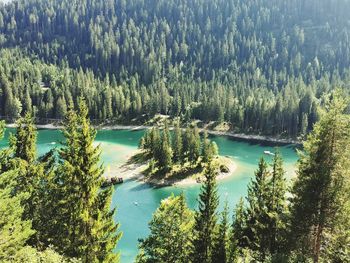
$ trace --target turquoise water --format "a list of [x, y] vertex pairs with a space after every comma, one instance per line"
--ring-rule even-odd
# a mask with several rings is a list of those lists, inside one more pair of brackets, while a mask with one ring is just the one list
[[[123, 237], [118, 244], [117, 251], [121, 251], [121, 262], [125, 263], [132, 262], [137, 253], [137, 249], [138, 239], [147, 236], [148, 232], [148, 223], [157, 207], [162, 199], [167, 197], [172, 193], [178, 194], [184, 192], [187, 198], [188, 204], [191, 208], [195, 209], [197, 205], [197, 197], [200, 190], [200, 185], [181, 187], [169, 187], [157, 189], [135, 181], [127, 180], [122, 185], [115, 186], [112, 207], [117, 207], [117, 212], [115, 219], [121, 224], [120, 229], [123, 233]], [[218, 144], [219, 148], [220, 154], [230, 156], [237, 163], [237, 169], [234, 175], [218, 183], [218, 190], [222, 206], [226, 199], [232, 209], [241, 196], [245, 196], [248, 182], [253, 175], [259, 160], [265, 150], [274, 151], [274, 145], [265, 145], [244, 141], [237, 141], [224, 136], [215, 136], [211, 138]], [[137, 147], [139, 140], [143, 134], [143, 131], [111, 131], [104, 130], [98, 132], [96, 140], [101, 145], [102, 153], [102, 159], [106, 167], [106, 173], [114, 167], [126, 161]], [[58, 147], [63, 138], [60, 131], [54, 130], [39, 130], [38, 139], [38, 154], [43, 154], [53, 147]], [[287, 178], [293, 176], [297, 157], [294, 145], [279, 147], [285, 161], [285, 168], [287, 171]], [[0, 142], [0, 147], [7, 145], [4, 140]], [[271, 157], [265, 156], [269, 162]], [[138, 202], [138, 206], [134, 206], [134, 202]], [[8, 130], [5, 137], [8, 137]]]

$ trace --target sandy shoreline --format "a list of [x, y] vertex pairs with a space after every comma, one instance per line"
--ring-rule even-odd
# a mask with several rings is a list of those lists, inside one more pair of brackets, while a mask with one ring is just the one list
[[[105, 176], [107, 180], [112, 177], [120, 177], [124, 180], [134, 180], [148, 184], [158, 187], [175, 186], [188, 186], [201, 184], [193, 177], [189, 177], [184, 179], [179, 180], [175, 179], [154, 179], [145, 177], [143, 171], [147, 168], [147, 164], [125, 163], [127, 164], [120, 165], [119, 167], [113, 168], [113, 172]], [[221, 172], [217, 176], [217, 180], [220, 181], [231, 177], [235, 175], [235, 172], [237, 168], [237, 164], [230, 158], [226, 157], [228, 163], [227, 164], [228, 172], [226, 173]]]
[[[225, 136], [237, 139], [244, 140], [262, 142], [267, 142], [283, 144], [301, 144], [301, 142], [297, 140], [289, 138], [290, 139], [261, 135], [251, 135], [247, 134], [230, 132], [231, 131], [224, 132], [209, 130], [207, 130], [208, 134], [219, 136]], [[106, 126], [94, 126], [98, 130], [129, 130], [134, 131], [148, 129], [152, 126], [140, 125], [108, 125]], [[43, 129], [54, 130], [64, 128], [60, 125], [48, 124], [40, 125], [40, 124], [35, 126], [39, 129]], [[14, 128], [17, 126], [14, 124], [7, 124], [6, 127], [10, 128]], [[205, 129], [199, 129], [201, 133]]]

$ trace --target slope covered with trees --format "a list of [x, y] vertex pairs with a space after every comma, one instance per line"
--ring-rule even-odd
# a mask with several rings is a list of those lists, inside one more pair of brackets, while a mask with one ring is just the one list
[[[5, 48], [18, 48], [4, 59], [22, 53], [33, 61], [34, 57], [48, 64], [52, 63], [59, 67], [50, 66], [51, 72], [43, 75], [40, 69], [35, 70], [35, 82], [24, 85], [23, 81], [33, 74], [30, 69], [16, 70], [8, 68], [1, 70], [2, 99], [13, 101], [10, 113], [4, 105], [0, 115], [15, 117], [30, 104], [24, 102], [25, 98], [31, 98], [33, 105], [40, 109], [44, 109], [42, 118], [60, 118], [67, 105], [83, 94], [86, 98], [91, 118], [103, 121], [133, 121], [143, 122], [158, 113], [182, 117], [183, 121], [198, 119], [205, 121], [229, 122], [234, 131], [294, 136], [308, 132], [319, 116], [319, 108], [324, 106], [324, 95], [330, 92], [335, 86], [349, 88], [350, 47], [349, 42], [349, 4], [346, 0], [322, 1], [245, 1], [241, 0], [187, 1], [180, 0], [168, 1], [115, 0], [107, 1], [88, 0], [80, 1], [19, 0], [0, 7], [0, 47]], [[22, 78], [22, 85], [18, 85], [18, 78]], [[41, 83], [45, 92], [39, 92]]]

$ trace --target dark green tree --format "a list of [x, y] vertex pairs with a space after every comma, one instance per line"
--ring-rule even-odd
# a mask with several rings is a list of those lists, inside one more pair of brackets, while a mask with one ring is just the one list
[[211, 162], [206, 169], [205, 176], [205, 181], [202, 186], [201, 191], [198, 202], [199, 202], [199, 210], [196, 212], [195, 217], [194, 236], [193, 243], [192, 262], [200, 262], [207, 263], [212, 262], [212, 258], [214, 250], [215, 229], [217, 225], [217, 209], [219, 201], [218, 199], [216, 179], [217, 173], [217, 168]]
[[175, 163], [179, 162], [183, 162], [184, 155], [183, 150], [183, 146], [182, 131], [180, 127], [180, 123], [178, 120], [175, 124], [174, 130], [173, 143], [172, 145], [174, 161]]
[[246, 217], [248, 244], [249, 248], [257, 253], [257, 260], [264, 261], [268, 255], [269, 249], [269, 241], [268, 237], [270, 233], [269, 227], [270, 217], [268, 209], [269, 195], [270, 195], [269, 188], [269, 178], [270, 174], [268, 170], [268, 165], [262, 157], [259, 162], [259, 169], [255, 172], [255, 176], [252, 180], [248, 186], [248, 190], [247, 201], [248, 204], [246, 212]]
[[219, 262], [226, 263], [230, 262], [230, 257], [229, 236], [231, 230], [228, 217], [229, 215], [228, 202], [227, 204], [227, 200], [224, 207], [224, 209], [221, 214], [221, 220], [217, 228], [218, 228], [218, 232], [215, 237], [213, 243], [214, 241], [214, 245], [212, 255], [212, 262]]
[[283, 166], [283, 160], [279, 150], [277, 149], [273, 158], [272, 168], [271, 175], [269, 182], [269, 194], [268, 213], [270, 218], [270, 222], [268, 227], [270, 235], [269, 238], [269, 252], [271, 255], [278, 254], [282, 253], [283, 247], [285, 244], [282, 243], [286, 240], [287, 224], [287, 218], [288, 214], [287, 207], [287, 198], [286, 194], [287, 190], [286, 180], [284, 175], [285, 173]]
[[172, 166], [172, 160], [173, 154], [171, 146], [170, 142], [169, 144], [170, 139], [169, 135], [170, 136], [168, 128], [165, 128], [161, 136], [161, 144], [159, 154], [158, 164], [161, 169], [166, 172], [170, 170]]

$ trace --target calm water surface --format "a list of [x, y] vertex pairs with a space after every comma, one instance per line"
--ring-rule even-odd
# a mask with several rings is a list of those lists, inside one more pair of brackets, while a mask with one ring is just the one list
[[[125, 263], [132, 262], [137, 254], [137, 249], [138, 239], [144, 237], [149, 233], [148, 224], [154, 212], [162, 199], [167, 197], [172, 193], [177, 194], [184, 192], [187, 198], [188, 205], [194, 209], [197, 207], [197, 197], [200, 190], [200, 186], [174, 187], [169, 187], [158, 189], [153, 188], [147, 185], [131, 180], [127, 180], [121, 185], [115, 187], [113, 199], [112, 207], [117, 207], [116, 221], [120, 222], [120, 229], [124, 234], [118, 245], [117, 250], [121, 252], [121, 262]], [[223, 136], [210, 137], [218, 144], [220, 150], [220, 154], [229, 156], [234, 159], [237, 165], [237, 169], [234, 176], [218, 183], [221, 206], [226, 199], [232, 209], [241, 196], [245, 196], [248, 183], [253, 175], [260, 157], [263, 155], [263, 151], [268, 150], [273, 151], [275, 146], [234, 140]], [[137, 147], [139, 140], [143, 134], [143, 131], [110, 131], [104, 130], [97, 133], [97, 141], [101, 144], [102, 152], [102, 159], [105, 165], [107, 173], [112, 170], [114, 166], [118, 165], [126, 161]], [[54, 147], [58, 147], [63, 138], [61, 132], [57, 130], [39, 130], [38, 139], [38, 154], [43, 154]], [[297, 156], [294, 145], [279, 147], [284, 159], [288, 178], [294, 175], [294, 168], [297, 160]], [[0, 147], [7, 145], [5, 140], [0, 141]], [[265, 156], [269, 162], [271, 157]], [[8, 137], [9, 130], [7, 130], [6, 137]], [[137, 207], [134, 202], [138, 203]]]

